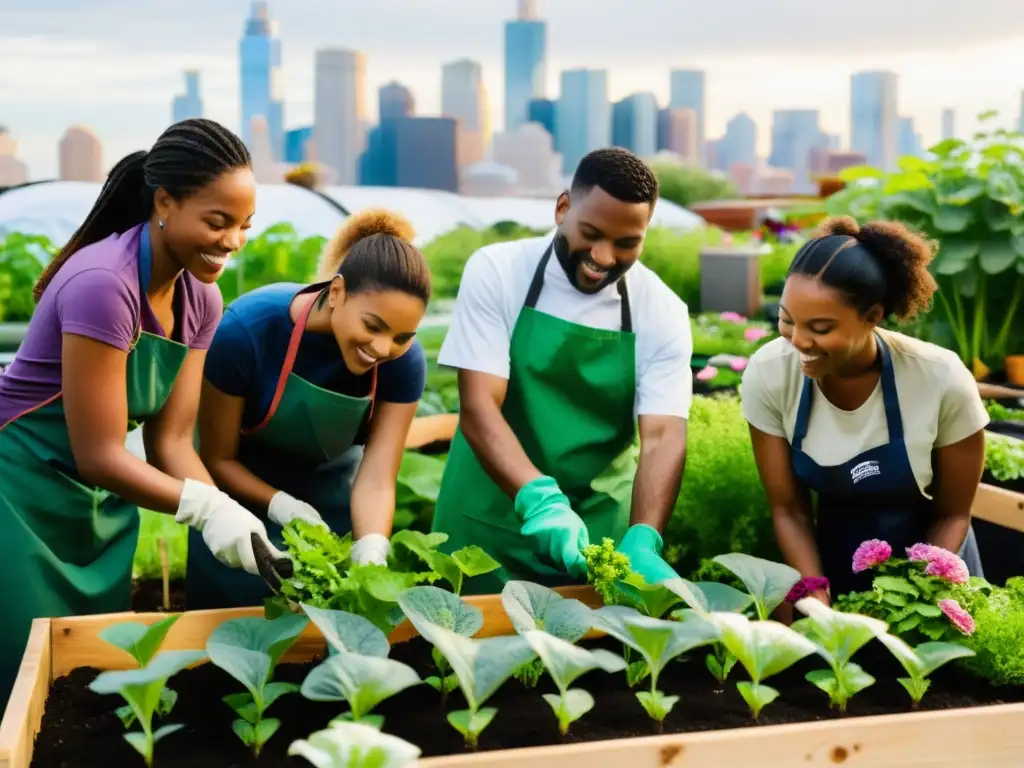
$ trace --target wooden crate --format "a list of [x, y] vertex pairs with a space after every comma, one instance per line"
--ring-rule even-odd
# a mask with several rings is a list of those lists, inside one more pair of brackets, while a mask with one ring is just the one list
[[[499, 768], [528, 765], [532, 768], [645, 768], [676, 766], [680, 768], [783, 768], [845, 765], [876, 768], [897, 768], [905, 765], [932, 768], [1018, 768], [1024, 764], [1024, 703], [927, 712], [668, 735], [421, 759], [420, 768]], [[167, 616], [159, 613], [129, 613], [35, 620], [12, 695], [0, 726], [0, 768], [30, 768], [34, 740], [40, 726], [51, 681], [77, 668], [125, 669], [133, 666], [130, 657], [98, 638], [104, 627], [130, 619], [150, 624]], [[224, 620], [246, 616], [263, 616], [260, 608], [189, 611], [170, 630], [161, 650], [203, 649], [210, 633]], [[982, 484], [973, 510], [976, 516], [1016, 530], [1024, 530], [1024, 496]], [[512, 627], [497, 595], [466, 597], [485, 614], [480, 637], [511, 633]], [[286, 655], [284, 661], [306, 661], [324, 652], [324, 639], [311, 623]], [[560, 593], [596, 607], [601, 602], [588, 586], [558, 589]], [[415, 630], [405, 621], [390, 636], [392, 644], [415, 637]]]

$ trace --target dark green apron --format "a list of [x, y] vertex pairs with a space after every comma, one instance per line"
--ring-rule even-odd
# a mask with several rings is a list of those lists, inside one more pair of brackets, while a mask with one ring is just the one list
[[[306, 302], [293, 329], [273, 399], [262, 423], [242, 432], [238, 460], [264, 482], [313, 506], [333, 531], [342, 535], [351, 530], [350, 499], [351, 487], [363, 453], [362, 446], [352, 444], [365, 421], [371, 417], [377, 379], [377, 366], [372, 369], [371, 393], [368, 397], [347, 396], [318, 387], [292, 372], [303, 333], [317, 294], [306, 294], [299, 300]], [[272, 594], [262, 578], [220, 563], [204, 544], [200, 533], [190, 529], [186, 583], [186, 603], [189, 610], [258, 606]], [[279, 548], [284, 548], [281, 527], [266, 518], [266, 509], [253, 509], [265, 522], [269, 538]]]
[[[33, 619], [130, 611], [133, 561], [138, 541], [139, 513], [137, 505], [83, 480], [76, 471], [60, 392], [40, 406], [30, 410], [0, 428], [0, 517], [0, 579], [5, 586], [3, 630], [0, 634], [0, 703], [5, 703], [18, 670]], [[166, 402], [188, 350], [184, 344], [141, 330], [141, 319], [127, 359], [127, 400], [129, 419], [137, 424], [158, 413]], [[143, 293], [148, 283], [149, 257], [148, 226], [143, 226], [140, 238], [140, 283]]]
[[[629, 525], [633, 479], [637, 464], [634, 406], [636, 391], [635, 344], [625, 280], [617, 282], [622, 305], [622, 331], [590, 328], [535, 310], [552, 250], [549, 245], [535, 272], [524, 306], [519, 315], [510, 341], [510, 376], [502, 413], [534, 465], [544, 474], [554, 477], [576, 511], [586, 523], [592, 544], [607, 536], [619, 544]], [[574, 579], [553, 564], [540, 561], [526, 537], [521, 534], [513, 502], [486, 474], [459, 428], [455, 434], [443, 476], [431, 529], [450, 536], [442, 547], [446, 553], [475, 543], [503, 565], [498, 571], [469, 580], [464, 593], [499, 593], [507, 580], [524, 579], [552, 587], [572, 584]]]

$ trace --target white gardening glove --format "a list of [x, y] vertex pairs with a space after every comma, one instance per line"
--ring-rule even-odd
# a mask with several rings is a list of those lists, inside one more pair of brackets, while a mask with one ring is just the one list
[[290, 561], [287, 554], [279, 551], [270, 543], [264, 524], [253, 514], [216, 487], [186, 478], [175, 520], [189, 526], [202, 533], [205, 544], [219, 561], [231, 567], [240, 568], [253, 575], [261, 576], [253, 549], [251, 535], [256, 534], [263, 540], [270, 555], [273, 559]]
[[350, 553], [352, 561], [356, 565], [374, 564], [379, 565], [386, 565], [388, 555], [390, 551], [390, 544], [388, 538], [378, 533], [371, 533], [360, 538], [354, 543]]
[[319, 525], [328, 528], [326, 523], [314, 507], [282, 491], [278, 491], [272, 498], [268, 507], [268, 516], [270, 520], [282, 527], [297, 518], [315, 525]]

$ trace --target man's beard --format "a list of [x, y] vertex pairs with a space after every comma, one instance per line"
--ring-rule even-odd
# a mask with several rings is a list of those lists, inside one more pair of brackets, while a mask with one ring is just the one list
[[579, 269], [582, 261], [591, 259], [591, 251], [588, 249], [571, 252], [568, 240], [561, 231], [557, 231], [554, 238], [554, 252], [571, 285], [578, 290], [584, 293], [596, 293], [618, 280], [629, 267], [617, 263], [607, 271], [605, 277], [598, 283], [594, 285], [581, 286], [579, 282]]

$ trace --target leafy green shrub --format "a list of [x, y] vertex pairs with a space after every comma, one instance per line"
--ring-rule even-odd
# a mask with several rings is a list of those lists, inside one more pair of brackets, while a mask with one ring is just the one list
[[305, 282], [314, 279], [321, 252], [328, 239], [320, 236], [301, 238], [291, 223], [281, 222], [270, 227], [257, 237], [248, 241], [241, 251], [232, 259], [225, 273], [218, 282], [226, 305], [242, 294], [273, 282]]
[[1024, 685], [1024, 645], [1020, 642], [1024, 635], [1024, 577], [1010, 577], [1004, 588], [992, 587], [988, 594], [978, 596], [964, 607], [972, 613], [975, 620], [975, 631], [971, 636], [960, 638], [960, 642], [975, 652], [976, 656], [960, 661], [960, 665], [972, 674], [998, 686], [1010, 685], [1017, 686]]
[[700, 167], [671, 163], [654, 163], [652, 167], [658, 179], [661, 197], [686, 208], [696, 203], [739, 197], [738, 191], [729, 179], [712, 173]]
[[1009, 482], [1024, 479], [1024, 441], [1014, 437], [986, 431], [985, 438], [985, 467], [998, 482]]
[[543, 234], [544, 230], [534, 230], [512, 222], [499, 222], [486, 229], [479, 230], [463, 225], [435, 238], [422, 249], [430, 267], [432, 276], [433, 296], [440, 298], [452, 298], [456, 296], [462, 273], [466, 262], [476, 250], [492, 243], [529, 238]]
[[46, 236], [31, 235], [15, 232], [5, 233], [0, 233], [0, 322], [28, 322], [34, 310], [35, 303], [32, 293], [33, 286], [41, 274], [44, 266], [59, 250]]

